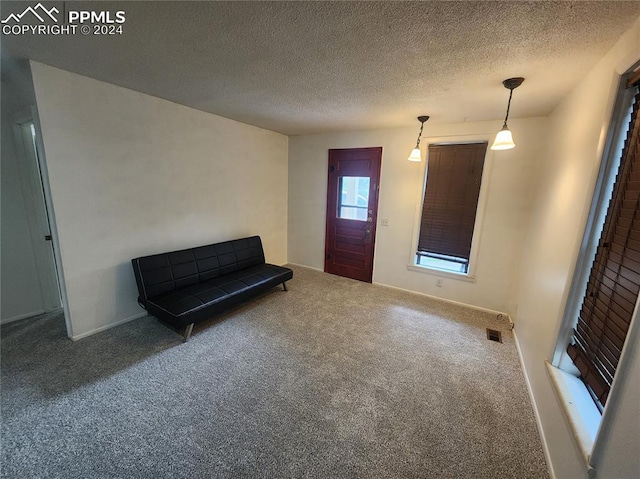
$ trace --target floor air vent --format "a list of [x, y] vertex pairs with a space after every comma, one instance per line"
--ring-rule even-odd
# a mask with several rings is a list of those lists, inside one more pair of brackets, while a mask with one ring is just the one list
[[487, 339], [490, 339], [489, 340], [502, 343], [502, 339], [501, 332], [497, 330], [487, 329], [486, 328]]

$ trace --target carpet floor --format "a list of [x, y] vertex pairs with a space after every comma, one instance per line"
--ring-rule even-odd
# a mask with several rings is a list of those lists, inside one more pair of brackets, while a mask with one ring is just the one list
[[[213, 321], [197, 326], [190, 341], [183, 345], [179, 336], [148, 316], [74, 343], [66, 338], [62, 316], [48, 316], [4, 325], [1, 332], [2, 414], [1, 476], [14, 478], [548, 478], [543, 452], [515, 345], [506, 321], [485, 313], [385, 287], [362, 283], [295, 266], [288, 293], [278, 289]], [[486, 327], [502, 330], [503, 344], [486, 340]]]

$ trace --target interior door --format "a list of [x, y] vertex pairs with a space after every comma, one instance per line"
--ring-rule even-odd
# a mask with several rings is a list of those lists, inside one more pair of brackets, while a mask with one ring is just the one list
[[47, 210], [47, 206], [41, 174], [39, 153], [36, 142], [36, 130], [33, 121], [29, 121], [16, 125], [17, 146], [21, 159], [21, 179], [25, 193], [27, 212], [27, 218], [32, 238], [32, 246], [45, 312], [59, 310], [62, 306], [51, 233]]
[[367, 282], [372, 281], [380, 172], [382, 155], [382, 147], [373, 148], [343, 149], [329, 149], [327, 211], [325, 253], [325, 272]]

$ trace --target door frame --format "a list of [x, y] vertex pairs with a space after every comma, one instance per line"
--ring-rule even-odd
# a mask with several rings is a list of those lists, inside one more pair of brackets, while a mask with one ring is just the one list
[[[37, 108], [33, 106], [28, 110], [24, 110], [16, 115], [12, 121], [16, 146], [17, 161], [21, 185], [26, 204], [31, 242], [37, 269], [39, 283], [46, 313], [62, 309], [64, 314], [67, 336], [71, 338], [74, 335], [68, 305], [66, 286], [63, 272], [59, 238], [56, 222], [41, 127]], [[25, 125], [30, 123], [34, 124], [35, 134], [35, 158], [26, 152], [24, 133]], [[44, 235], [47, 230], [51, 237], [51, 245], [53, 257], [53, 263], [44, 257], [44, 249], [36, 246], [35, 242]], [[44, 214], [40, 211], [31, 192], [41, 188], [43, 193], [44, 209]]]

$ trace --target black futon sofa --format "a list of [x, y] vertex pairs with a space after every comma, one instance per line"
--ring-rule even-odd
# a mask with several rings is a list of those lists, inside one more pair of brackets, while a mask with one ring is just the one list
[[221, 312], [250, 299], [280, 284], [287, 290], [285, 282], [293, 278], [293, 273], [291, 269], [265, 263], [265, 259], [260, 236], [254, 236], [215, 244], [177, 251], [136, 258], [132, 262], [139, 293], [138, 303], [152, 315], [174, 328], [182, 331], [184, 342], [190, 338], [194, 323], [206, 320]]

